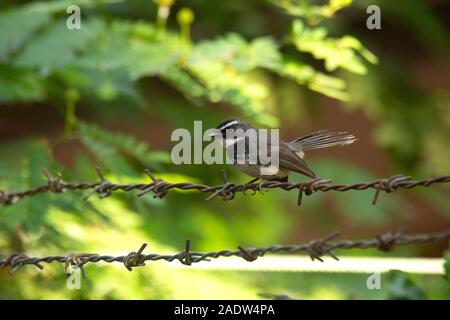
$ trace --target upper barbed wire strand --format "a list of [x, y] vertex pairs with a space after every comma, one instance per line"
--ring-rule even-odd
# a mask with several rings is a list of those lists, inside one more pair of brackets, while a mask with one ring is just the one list
[[121, 184], [106, 180], [101, 170], [97, 167], [97, 172], [100, 182], [65, 182], [60, 174], [53, 178], [44, 168], [44, 174], [47, 179], [47, 183], [37, 187], [26, 190], [14, 192], [7, 192], [0, 189], [0, 205], [10, 205], [16, 203], [24, 198], [47, 192], [60, 193], [70, 190], [91, 190], [83, 199], [87, 200], [96, 192], [101, 199], [110, 196], [113, 192], [118, 191], [128, 192], [136, 190], [141, 191], [137, 196], [143, 196], [148, 193], [153, 193], [154, 197], [161, 198], [167, 195], [171, 189], [188, 190], [196, 190], [210, 194], [205, 201], [209, 201], [219, 196], [224, 200], [233, 200], [236, 193], [245, 193], [253, 190], [253, 196], [256, 192], [279, 188], [288, 191], [298, 189], [298, 206], [302, 201], [303, 194], [308, 195], [318, 191], [324, 192], [333, 191], [365, 190], [370, 189], [376, 189], [373, 200], [373, 205], [378, 201], [380, 191], [392, 192], [400, 188], [411, 189], [419, 186], [426, 187], [436, 184], [450, 183], [450, 175], [416, 180], [412, 180], [410, 176], [397, 175], [372, 181], [347, 184], [337, 184], [328, 179], [317, 178], [305, 182], [295, 183], [275, 181], [264, 181], [260, 183], [255, 182], [237, 185], [229, 182], [224, 171], [224, 185], [210, 186], [203, 184], [187, 182], [171, 183], [154, 176], [149, 170], [144, 170], [151, 179], [151, 183]]

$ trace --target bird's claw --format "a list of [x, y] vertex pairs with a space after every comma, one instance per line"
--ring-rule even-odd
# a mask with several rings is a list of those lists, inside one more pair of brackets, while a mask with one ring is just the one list
[[256, 191], [249, 186], [254, 183], [260, 179], [261, 178], [257, 177], [253, 179], [243, 185], [244, 189], [242, 192], [244, 195], [247, 195], [247, 192], [248, 190], [253, 191], [252, 196], [256, 194]]
[[251, 195], [255, 195], [258, 192], [263, 193], [266, 191], [263, 189], [263, 185], [268, 181], [265, 179], [261, 179], [261, 181], [256, 187], [253, 191], [255, 192]]

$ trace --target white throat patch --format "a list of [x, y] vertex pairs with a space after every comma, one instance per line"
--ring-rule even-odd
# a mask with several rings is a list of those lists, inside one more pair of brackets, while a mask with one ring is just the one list
[[224, 142], [226, 147], [232, 146], [233, 145], [244, 139], [244, 137], [237, 137], [233, 138], [225, 139], [225, 141]]

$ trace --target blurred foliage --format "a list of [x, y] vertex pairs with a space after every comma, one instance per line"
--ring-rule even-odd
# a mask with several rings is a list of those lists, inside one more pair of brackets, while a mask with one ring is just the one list
[[[187, 31], [195, 18], [188, 13], [178, 16], [182, 34], [166, 29], [165, 24], [155, 26], [149, 22], [115, 19], [111, 21], [92, 13], [83, 22], [82, 29], [75, 31], [61, 27], [63, 20], [55, 9], [54, 3], [34, 3], [3, 11], [0, 17], [0, 25], [3, 31], [0, 35], [0, 59], [12, 69], [1, 73], [0, 78], [6, 87], [15, 89], [10, 94], [0, 95], [1, 102], [25, 101], [43, 101], [49, 98], [51, 92], [56, 92], [65, 87], [72, 87], [105, 98], [104, 87], [108, 87], [109, 96], [120, 94], [123, 83], [132, 82], [143, 77], [156, 76], [166, 79], [185, 94], [215, 103], [227, 102], [242, 110], [244, 114], [263, 124], [274, 126], [278, 124], [277, 118], [270, 114], [267, 104], [268, 90], [262, 82], [252, 76], [252, 71], [259, 69], [270, 70], [282, 76], [286, 73], [311, 89], [338, 99], [347, 99], [343, 82], [331, 76], [322, 76], [310, 67], [286, 68], [282, 51], [283, 43], [269, 37], [258, 37], [248, 42], [240, 35], [233, 33], [213, 39], [192, 43]], [[300, 51], [312, 52], [318, 59], [325, 59], [328, 72], [340, 66], [352, 72], [366, 73], [365, 65], [354, 55], [353, 49], [359, 51], [369, 62], [376, 63], [376, 58], [366, 50], [356, 38], [346, 36], [339, 40], [328, 38], [324, 29], [311, 29], [301, 26], [301, 22], [297, 19], [294, 23], [294, 31], [290, 42], [295, 43]], [[15, 37], [7, 31], [13, 27], [20, 29], [20, 37]], [[36, 91], [32, 96], [28, 95], [29, 86]], [[31, 79], [25, 82], [18, 74], [27, 76]], [[294, 60], [293, 64], [302, 65], [301, 60]], [[7, 77], [13, 72], [18, 79]], [[169, 11], [173, 3], [169, 2], [167, 7]]]
[[444, 254], [445, 261], [444, 265], [445, 273], [447, 279], [449, 283], [449, 290], [450, 288], [450, 251], [446, 251], [445, 256]]
[[352, 4], [352, 0], [331, 0], [321, 5], [314, 5], [313, 1], [293, 0], [284, 0], [280, 1], [276, 0], [273, 0], [272, 3], [286, 10], [290, 14], [301, 17], [305, 18], [309, 25], [313, 25], [317, 24], [324, 19], [334, 16], [336, 12]]
[[412, 278], [412, 276], [399, 271], [391, 271], [388, 276], [389, 278], [389, 295], [390, 299], [397, 300], [422, 300], [426, 298], [426, 295], [422, 289], [416, 284]]
[[367, 74], [367, 69], [359, 57], [363, 57], [368, 61], [374, 64], [378, 62], [377, 58], [361, 44], [359, 40], [350, 36], [345, 36], [339, 39], [332, 39], [328, 37], [327, 30], [324, 28], [309, 29], [299, 20], [295, 20], [293, 27], [293, 41], [299, 51], [311, 53], [315, 58], [324, 60], [327, 71], [333, 71], [338, 68], [342, 68], [357, 74]]
[[[389, 169], [418, 177], [450, 173], [450, 96], [445, 88], [423, 86], [400, 52], [386, 50], [385, 40], [353, 25], [365, 21], [367, 4], [382, 6], [383, 22], [412, 29], [418, 48], [447, 61], [449, 52], [448, 31], [425, 0], [411, 0], [402, 2], [334, 0], [249, 0], [244, 2], [196, 0], [134, 0], [22, 1], [6, 0], [0, 6], [0, 120], [7, 120], [26, 106], [43, 112], [50, 108], [60, 123], [36, 123], [40, 133], [19, 123], [19, 137], [14, 126], [0, 147], [0, 190], [21, 190], [45, 183], [42, 168], [61, 173], [66, 180], [96, 180], [94, 166], [101, 166], [108, 178], [125, 183], [148, 181], [142, 169], [149, 168], [162, 178], [175, 182], [188, 181], [215, 184], [221, 183], [220, 169], [226, 169], [234, 182], [247, 182], [247, 178], [226, 166], [173, 166], [170, 160], [170, 129], [181, 127], [191, 129], [193, 120], [203, 120], [205, 128], [214, 126], [225, 117], [241, 117], [257, 125], [278, 127], [297, 135], [307, 130], [327, 112], [336, 112], [340, 106], [345, 112], [361, 113], [370, 120], [369, 134], [386, 154]], [[84, 193], [43, 194], [0, 209], [0, 253], [18, 251], [33, 255], [58, 254], [71, 251], [120, 254], [137, 249], [142, 242], [149, 242], [148, 252], [181, 251], [185, 239], [191, 239], [193, 250], [215, 250], [243, 245], [263, 245], [307, 240], [311, 229], [323, 235], [340, 223], [351, 226], [360, 237], [370, 227], [385, 228], [395, 221], [408, 222], [416, 205], [399, 196], [383, 196], [376, 207], [370, 205], [374, 192], [320, 193], [306, 199], [301, 208], [295, 207], [297, 194], [275, 190], [255, 197], [240, 195], [231, 202], [204, 202], [204, 195], [189, 191], [174, 192], [162, 200], [121, 193], [102, 201], [93, 196], [88, 203], [82, 200]], [[437, 276], [414, 276], [395, 272], [386, 277], [382, 290], [366, 290], [366, 275], [271, 273], [269, 282], [265, 273], [215, 272], [176, 269], [163, 262], [153, 262], [130, 273], [121, 266], [87, 266], [88, 279], [82, 281], [82, 290], [67, 290], [62, 266], [48, 266], [41, 274], [32, 267], [22, 269], [11, 278], [4, 269], [0, 271], [0, 298], [77, 298], [82, 299], [139, 298], [257, 298], [259, 293], [285, 293], [294, 297], [344, 299], [348, 298], [441, 299], [449, 296], [448, 285]], [[354, 182], [374, 179], [377, 175], [349, 158], [337, 161], [333, 158], [312, 159], [311, 166], [318, 175], [340, 182]], [[448, 192], [422, 190], [413, 195], [449, 218]], [[81, 30], [66, 29], [66, 7], [73, 4], [81, 5]], [[414, 247], [398, 250], [399, 254], [409, 256], [423, 253]], [[353, 255], [382, 255], [376, 251], [355, 251], [346, 253]], [[334, 126], [358, 128], [349, 121]], [[304, 179], [294, 174], [293, 181]]]

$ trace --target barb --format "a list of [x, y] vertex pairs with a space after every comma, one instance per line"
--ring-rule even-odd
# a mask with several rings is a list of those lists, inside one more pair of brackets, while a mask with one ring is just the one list
[[450, 229], [441, 232], [422, 234], [407, 235], [402, 232], [391, 233], [387, 232], [372, 239], [360, 240], [345, 240], [330, 242], [339, 235], [338, 230], [320, 239], [316, 239], [303, 244], [281, 245], [274, 245], [262, 247], [252, 247], [244, 248], [240, 246], [235, 250], [226, 250], [206, 252], [199, 252], [191, 251], [191, 244], [188, 239], [182, 252], [174, 254], [144, 254], [143, 252], [147, 245], [144, 243], [137, 252], [132, 251], [128, 254], [119, 256], [102, 255], [98, 254], [74, 253], [67, 255], [39, 257], [31, 257], [18, 253], [14, 253], [5, 258], [0, 260], [0, 268], [11, 267], [11, 274], [26, 265], [34, 265], [42, 270], [42, 264], [56, 262], [64, 264], [66, 272], [71, 265], [75, 265], [81, 269], [84, 275], [83, 266], [88, 263], [104, 262], [108, 263], [117, 262], [122, 263], [131, 272], [133, 267], [145, 266], [145, 262], [163, 260], [169, 262], [177, 260], [181, 263], [188, 266], [201, 261], [208, 261], [222, 257], [236, 256], [252, 262], [268, 253], [307, 253], [314, 260], [323, 261], [322, 257], [327, 255], [339, 261], [333, 251], [337, 250], [363, 249], [374, 248], [382, 251], [391, 250], [397, 246], [428, 243], [450, 239]]
[[373, 204], [377, 202], [381, 190], [390, 193], [401, 188], [408, 189], [414, 188], [419, 186], [428, 187], [434, 184], [450, 183], [450, 175], [412, 181], [411, 177], [396, 175], [386, 179], [380, 179], [372, 181], [348, 184], [335, 184], [330, 180], [320, 178], [298, 183], [293, 183], [277, 181], [264, 181], [260, 183], [255, 181], [240, 185], [229, 182], [226, 173], [223, 172], [224, 185], [212, 186], [187, 182], [171, 183], [155, 177], [149, 170], [144, 170], [152, 181], [148, 183], [126, 184], [118, 184], [105, 179], [101, 170], [97, 167], [97, 172], [100, 182], [65, 182], [60, 173], [55, 179], [45, 169], [44, 173], [47, 179], [47, 183], [32, 189], [15, 192], [7, 192], [0, 189], [0, 205], [11, 205], [24, 198], [47, 192], [62, 193], [68, 190], [90, 190], [84, 199], [88, 200], [96, 192], [100, 198], [111, 196], [113, 192], [119, 191], [128, 192], [136, 190], [141, 191], [136, 195], [140, 197], [152, 193], [155, 198], [164, 198], [172, 189], [187, 190], [194, 190], [211, 194], [204, 200], [209, 201], [217, 197], [227, 200], [233, 200], [237, 192], [246, 195], [246, 191], [251, 190], [253, 196], [258, 191], [265, 191], [278, 188], [287, 191], [298, 190], [298, 205], [302, 203], [303, 194], [308, 196], [319, 191], [323, 192], [334, 191], [344, 192], [351, 190], [360, 190], [375, 189]]

